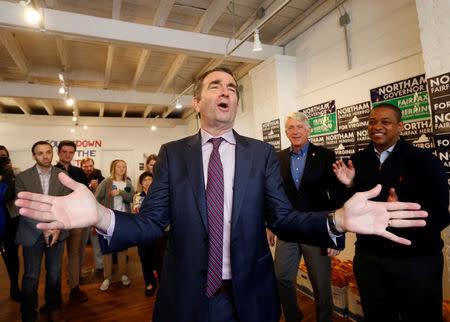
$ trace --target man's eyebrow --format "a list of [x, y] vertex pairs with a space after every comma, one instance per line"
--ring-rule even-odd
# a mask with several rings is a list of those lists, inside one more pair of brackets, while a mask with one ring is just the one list
[[[209, 86], [219, 84], [222, 82], [219, 80], [215, 80], [211, 81], [208, 85]], [[231, 82], [226, 85], [229, 86], [230, 86], [236, 89], [237, 89], [237, 85], [233, 83], [231, 83]]]

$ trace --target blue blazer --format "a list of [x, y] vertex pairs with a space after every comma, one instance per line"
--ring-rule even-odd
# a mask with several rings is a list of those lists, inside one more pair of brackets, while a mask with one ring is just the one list
[[[154, 181], [138, 215], [116, 212], [115, 229], [108, 245], [105, 239], [100, 238], [103, 251], [117, 251], [138, 244], [152, 242], [163, 236], [165, 228], [170, 224], [170, 235], [161, 276], [160, 286], [155, 305], [153, 321], [169, 322], [174, 321], [205, 321], [209, 303], [205, 295], [208, 260], [208, 228], [200, 133], [193, 136], [165, 144], [161, 148], [154, 172]], [[278, 158], [272, 146], [257, 140], [241, 136], [234, 132], [236, 140], [234, 185], [230, 250], [231, 255], [232, 285], [239, 321], [279, 321], [280, 309], [276, 288], [272, 258], [266, 237], [266, 224], [276, 234], [287, 240], [318, 245], [324, 247], [336, 247], [328, 235], [326, 222], [327, 212], [313, 213], [294, 211], [283, 189]]]

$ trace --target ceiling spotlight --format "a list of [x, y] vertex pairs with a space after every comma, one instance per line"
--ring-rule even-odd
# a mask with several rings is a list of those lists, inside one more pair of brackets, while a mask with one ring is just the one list
[[84, 130], [87, 130], [88, 128], [87, 124], [86, 126], [85, 124], [83, 127]]
[[67, 106], [71, 107], [72, 105], [73, 107], [74, 102], [73, 98], [69, 97], [68, 96], [65, 100]]
[[59, 93], [61, 94], [65, 94], [66, 92], [65, 88], [63, 87], [65, 86], [61, 86], [59, 89]]
[[72, 132], [70, 133], [74, 133], [75, 132], [75, 128], [73, 126], [70, 131]]
[[18, 2], [24, 8], [25, 12], [25, 17], [28, 22], [32, 24], [36, 24], [40, 21], [41, 17], [39, 12], [31, 5], [30, 4], [31, 0], [22, 1], [24, 0]]
[[254, 34], [254, 40], [253, 47], [253, 51], [262, 51], [262, 45], [259, 36], [259, 32], [258, 28], [256, 28]]
[[76, 122], [77, 121], [77, 117], [75, 116], [73, 116], [72, 119], [72, 121]]
[[175, 108], [176, 106], [177, 109], [181, 109], [183, 106], [179, 101], [178, 99], [176, 102]]
[[25, 10], [25, 17], [28, 22], [32, 24], [36, 24], [40, 21], [41, 17], [38, 11], [31, 7], [32, 6], [27, 6]]
[[154, 125], [152, 125], [151, 128], [152, 131], [155, 131], [156, 130], [156, 126]]

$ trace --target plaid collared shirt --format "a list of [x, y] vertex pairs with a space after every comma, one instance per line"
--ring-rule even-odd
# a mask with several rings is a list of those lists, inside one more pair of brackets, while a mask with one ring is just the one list
[[38, 172], [42, 188], [44, 194], [47, 195], [48, 195], [49, 190], [49, 186], [50, 178], [52, 170], [53, 167], [50, 167], [49, 171], [45, 174], [38, 168], [40, 167], [36, 167]]

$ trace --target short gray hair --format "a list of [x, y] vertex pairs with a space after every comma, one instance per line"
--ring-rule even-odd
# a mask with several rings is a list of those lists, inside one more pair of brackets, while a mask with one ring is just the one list
[[293, 113], [288, 114], [285, 119], [285, 129], [287, 126], [287, 122], [289, 119], [293, 119], [302, 122], [304, 122], [306, 129], [307, 129], [311, 128], [308, 117], [302, 112], [291, 112]]

